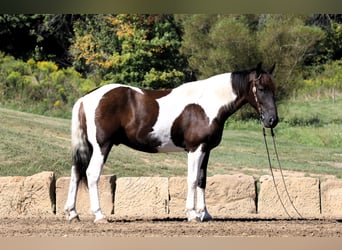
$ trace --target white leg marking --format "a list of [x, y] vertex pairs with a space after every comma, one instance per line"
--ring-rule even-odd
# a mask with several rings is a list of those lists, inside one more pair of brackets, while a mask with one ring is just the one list
[[76, 210], [76, 198], [78, 189], [79, 177], [78, 173], [76, 171], [76, 167], [74, 166], [72, 166], [71, 171], [71, 175], [70, 179], [68, 195], [64, 210], [67, 212], [68, 216], [68, 220], [73, 220], [74, 218], [78, 218], [78, 216]]
[[195, 193], [198, 181], [199, 174], [199, 170], [205, 154], [202, 150], [202, 145], [201, 145], [193, 152], [189, 152], [188, 155], [188, 178], [187, 176], [188, 190], [186, 204], [187, 216], [189, 221], [196, 219], [197, 221], [198, 215], [195, 210]]
[[105, 218], [105, 216], [102, 212], [100, 206], [99, 196], [98, 191], [98, 183], [103, 165], [103, 162], [104, 158], [99, 148], [94, 148], [93, 154], [86, 172], [87, 176], [89, 193], [90, 201], [90, 205], [92, 213], [96, 216], [95, 217], [94, 223], [95, 222], [99, 221]]
[[205, 190], [199, 187], [196, 188], [197, 192], [197, 205], [196, 207], [198, 211], [203, 211], [205, 207]]
[[202, 221], [208, 221], [212, 219], [212, 217], [208, 212], [206, 207], [205, 194], [205, 189], [198, 187], [197, 188], [197, 212], [199, 215], [199, 220]]

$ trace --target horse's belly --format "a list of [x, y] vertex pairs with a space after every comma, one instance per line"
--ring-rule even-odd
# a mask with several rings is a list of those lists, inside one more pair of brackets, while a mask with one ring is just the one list
[[186, 105], [183, 102], [175, 100], [171, 95], [169, 95], [157, 100], [159, 107], [159, 113], [156, 122], [152, 128], [153, 130], [151, 133], [152, 137], [157, 138], [161, 145], [157, 147], [158, 152], [178, 152], [186, 150], [182, 147], [176, 146], [171, 137], [171, 128], [173, 125], [175, 120], [179, 116]]
[[157, 147], [158, 152], [162, 153], [163, 152], [183, 152], [185, 149], [181, 147], [177, 147], [170, 139], [168, 142], [162, 142], [162, 144], [161, 145]]
[[169, 131], [164, 131], [164, 132], [159, 130], [155, 130], [150, 134], [153, 138], [157, 139], [159, 145], [155, 148], [159, 152], [177, 152], [184, 151], [184, 148], [176, 146], [172, 140]]

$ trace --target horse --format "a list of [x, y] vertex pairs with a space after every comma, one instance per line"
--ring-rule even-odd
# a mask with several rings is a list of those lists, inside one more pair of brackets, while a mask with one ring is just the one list
[[[72, 147], [72, 165], [68, 196], [65, 206], [65, 211], [69, 220], [79, 219], [76, 209], [76, 198], [79, 183], [81, 179], [85, 179], [88, 187], [91, 211], [95, 217], [94, 222], [103, 222], [107, 220], [101, 210], [98, 192], [98, 183], [102, 168], [113, 145], [123, 144], [136, 150], [150, 153], [171, 152], [187, 152], [187, 191], [185, 215], [189, 221], [208, 221], [212, 218], [207, 209], [205, 199], [205, 193], [208, 161], [211, 150], [217, 146], [221, 140], [225, 122], [229, 117], [244, 105], [248, 103], [259, 113], [260, 119], [265, 128], [274, 128], [278, 122], [278, 117], [275, 99], [275, 86], [272, 75], [275, 64], [267, 71], [262, 68], [261, 62], [254, 68], [216, 75], [206, 79], [185, 83], [173, 89], [165, 90], [149, 90], [121, 84], [108, 84], [91, 91], [76, 101], [73, 107], [71, 127]], [[195, 194], [197, 198], [195, 207]]]

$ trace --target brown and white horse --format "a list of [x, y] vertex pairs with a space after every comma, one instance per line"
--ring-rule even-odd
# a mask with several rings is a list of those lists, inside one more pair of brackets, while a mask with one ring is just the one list
[[[249, 103], [258, 111], [264, 127], [274, 128], [277, 124], [278, 118], [274, 94], [275, 88], [271, 74], [275, 66], [268, 71], [262, 70], [260, 62], [255, 69], [239, 71], [217, 75], [207, 79], [186, 83], [172, 90], [151, 91], [118, 84], [109, 84], [92, 91], [79, 99], [74, 106], [72, 116], [72, 152], [73, 162], [68, 197], [65, 207], [69, 220], [78, 218], [75, 205], [78, 186], [80, 180], [85, 177], [87, 181], [89, 190], [91, 210], [95, 216], [95, 222], [103, 221], [105, 217], [101, 210], [98, 192], [98, 182], [102, 168], [113, 145], [124, 144], [134, 149], [150, 153], [184, 151], [188, 152], [188, 188], [186, 204], [186, 215], [189, 220], [205, 221], [211, 219], [206, 207], [205, 198], [207, 167], [210, 151], [220, 143], [225, 122], [227, 118], [245, 104]], [[195, 207], [195, 192], [197, 196]]]

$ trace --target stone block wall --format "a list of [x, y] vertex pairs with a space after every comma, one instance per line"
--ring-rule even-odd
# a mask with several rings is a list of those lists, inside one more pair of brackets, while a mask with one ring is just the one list
[[[117, 179], [115, 175], [104, 175], [100, 177], [99, 185], [100, 203], [105, 214], [121, 217], [160, 218], [185, 218], [185, 204], [187, 188], [186, 177], [123, 177]], [[207, 182], [206, 198], [208, 211], [215, 218], [246, 218], [250, 217], [271, 218], [288, 218], [277, 196], [271, 176], [263, 176], [257, 181], [251, 176], [240, 174], [233, 175], [217, 175], [208, 177]], [[69, 186], [70, 177], [61, 177], [56, 182], [54, 172], [43, 172], [32, 176], [0, 177], [0, 217], [24, 215], [22, 216], [59, 215], [64, 214], [64, 208]], [[289, 194], [294, 205], [299, 213], [305, 218], [342, 218], [342, 180], [335, 179], [321, 182], [318, 178], [302, 177], [287, 177], [285, 179]], [[81, 216], [90, 214], [88, 189], [82, 184], [79, 189], [77, 200], [77, 210]], [[298, 217], [286, 195], [280, 178], [275, 178], [282, 199], [287, 210], [291, 217]], [[261, 186], [257, 192], [257, 184]]]
[[5, 217], [10, 216], [26, 215], [31, 216], [47, 214], [53, 214], [55, 210], [55, 176], [53, 172], [43, 172], [28, 177], [20, 176], [0, 177], [0, 215]]

